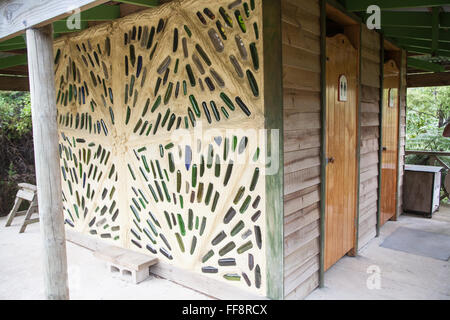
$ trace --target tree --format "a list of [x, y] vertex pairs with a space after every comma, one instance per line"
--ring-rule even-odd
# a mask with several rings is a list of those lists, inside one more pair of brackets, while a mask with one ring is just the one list
[[406, 150], [450, 151], [450, 139], [443, 137], [443, 131], [445, 127], [450, 121], [450, 87], [432, 87], [428, 88], [412, 88], [408, 89], [407, 104], [407, 119]]

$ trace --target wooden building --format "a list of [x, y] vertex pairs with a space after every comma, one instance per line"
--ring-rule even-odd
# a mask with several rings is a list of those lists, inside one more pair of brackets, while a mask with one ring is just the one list
[[[377, 233], [386, 220], [395, 220], [402, 211], [402, 188], [404, 161], [407, 71], [421, 69], [440, 71], [431, 81], [448, 81], [445, 66], [406, 56], [408, 51], [427, 53], [389, 29], [369, 30], [358, 12], [369, 6], [353, 0], [340, 2], [320, 0], [195, 0], [173, 1], [133, 0], [122, 1], [92, 0], [56, 0], [36, 1], [10, 0], [0, 4], [1, 90], [31, 90], [40, 214], [46, 249], [46, 280], [48, 298], [68, 298], [64, 235], [88, 246], [104, 242], [160, 258], [152, 272], [220, 298], [301, 299], [326, 281], [326, 271], [345, 255], [355, 256]], [[415, 83], [429, 82], [430, 74], [415, 74]], [[438, 11], [438, 26], [445, 26], [447, 15]], [[74, 1], [82, 11], [71, 11]], [[390, 8], [385, 1], [371, 1]], [[433, 51], [437, 40], [433, 30]], [[26, 41], [19, 35], [26, 31]], [[435, 51], [445, 56], [447, 50]]]

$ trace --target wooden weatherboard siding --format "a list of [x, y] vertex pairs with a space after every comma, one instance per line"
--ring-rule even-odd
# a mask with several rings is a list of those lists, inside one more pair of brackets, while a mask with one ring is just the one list
[[379, 139], [380, 89], [380, 35], [376, 32], [368, 30], [364, 24], [362, 30], [362, 63], [361, 86], [361, 126], [360, 171], [360, 192], [358, 246], [360, 249], [376, 236], [377, 212], [378, 188]]
[[283, 87], [284, 131], [284, 289], [284, 295], [286, 299], [301, 299], [318, 286], [319, 279], [320, 189], [320, 143], [321, 139], [320, 76], [321, 67], [320, 58], [320, 11], [319, 0], [281, 0], [282, 20]]

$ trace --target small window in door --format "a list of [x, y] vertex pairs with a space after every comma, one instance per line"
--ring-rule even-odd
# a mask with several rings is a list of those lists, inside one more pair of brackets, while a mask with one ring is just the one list
[[393, 108], [394, 106], [395, 108], [395, 101], [397, 97], [397, 89], [393, 88], [389, 89], [389, 107]]
[[348, 101], [347, 100], [347, 92], [348, 86], [347, 79], [345, 75], [340, 75], [339, 80], [339, 93], [338, 98], [339, 96], [339, 101], [344, 102]]

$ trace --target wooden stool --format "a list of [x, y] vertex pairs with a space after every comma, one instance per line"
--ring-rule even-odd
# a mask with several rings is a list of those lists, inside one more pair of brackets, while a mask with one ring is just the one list
[[[25, 183], [18, 183], [19, 189], [17, 193], [14, 205], [9, 215], [5, 226], [7, 227], [10, 226], [13, 220], [16, 216], [20, 216], [25, 215], [25, 218], [21, 227], [19, 233], [23, 233], [25, 230], [27, 225], [34, 223], [39, 222], [39, 218], [30, 219], [33, 213], [38, 213], [37, 188], [33, 185]], [[30, 206], [27, 210], [19, 211], [18, 210], [23, 200], [30, 202]]]

